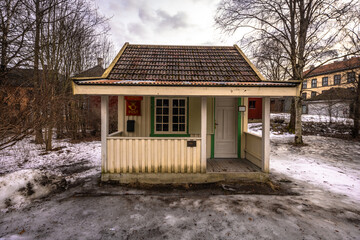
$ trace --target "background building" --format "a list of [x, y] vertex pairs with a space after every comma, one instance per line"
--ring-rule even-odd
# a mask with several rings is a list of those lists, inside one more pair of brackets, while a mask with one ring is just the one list
[[360, 57], [353, 57], [353, 58], [342, 60], [344, 61], [338, 61], [315, 68], [313, 67], [308, 70], [304, 73], [305, 79], [303, 83], [303, 88], [302, 95], [303, 99], [308, 99], [316, 96], [320, 94], [324, 91], [333, 88], [351, 88], [355, 87], [356, 82], [360, 75]]

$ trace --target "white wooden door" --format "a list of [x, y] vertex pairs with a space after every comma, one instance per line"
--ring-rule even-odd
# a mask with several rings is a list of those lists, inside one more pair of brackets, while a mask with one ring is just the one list
[[236, 98], [216, 98], [215, 103], [215, 141], [214, 158], [237, 158], [237, 126], [236, 122], [237, 118], [236, 103]]

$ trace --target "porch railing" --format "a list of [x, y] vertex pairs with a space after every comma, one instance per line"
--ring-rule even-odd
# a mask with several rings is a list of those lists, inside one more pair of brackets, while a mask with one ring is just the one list
[[201, 173], [201, 168], [200, 162], [201, 138], [162, 138], [140, 137], [109, 137], [107, 139], [107, 160], [102, 165], [102, 169], [103, 173]]
[[245, 132], [245, 158], [250, 161], [257, 166], [261, 168], [262, 168], [262, 137], [251, 133]]

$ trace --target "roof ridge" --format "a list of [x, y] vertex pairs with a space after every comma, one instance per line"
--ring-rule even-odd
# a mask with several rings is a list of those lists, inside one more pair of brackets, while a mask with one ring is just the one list
[[166, 45], [158, 44], [130, 44], [129, 42], [128, 46], [133, 46], [150, 47], [187, 47], [191, 48], [192, 47], [209, 48], [229, 48], [233, 49], [236, 47], [232, 46], [228, 46], [222, 45], [223, 46], [217, 45], [172, 45], [164, 44]]

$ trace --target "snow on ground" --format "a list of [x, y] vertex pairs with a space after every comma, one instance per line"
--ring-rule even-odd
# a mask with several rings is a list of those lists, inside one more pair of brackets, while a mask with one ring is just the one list
[[27, 205], [33, 199], [45, 196], [54, 190], [59, 185], [60, 179], [65, 179], [68, 184], [95, 174], [99, 172], [101, 163], [100, 152], [101, 150], [99, 141], [90, 142], [85, 142], [73, 144], [65, 140], [54, 140], [54, 148], [57, 151], [44, 152], [43, 146], [31, 143], [31, 139], [27, 138], [19, 142], [13, 146], [4, 150], [0, 151], [0, 209], [10, 206], [13, 208], [18, 208]]
[[[330, 117], [328, 116], [320, 115], [316, 115], [302, 114], [302, 122], [323, 122], [327, 123], [330, 122]], [[339, 123], [348, 124], [348, 125], [353, 124], [353, 119], [347, 118], [335, 117], [331, 117], [331, 122], [335, 123], [335, 122]], [[273, 119], [278, 118], [283, 119], [287, 122], [291, 121], [290, 120], [290, 114], [288, 113], [271, 113], [271, 119]]]
[[[98, 184], [100, 173], [100, 141], [73, 144], [67, 141], [55, 141], [56, 151], [46, 153], [38, 146], [25, 139], [9, 149], [0, 152], [0, 239], [196, 239], [359, 239], [360, 231], [360, 142], [351, 141], [321, 136], [304, 136], [305, 146], [298, 147], [291, 144], [294, 136], [271, 131], [271, 177], [274, 182], [287, 184], [297, 195], [271, 195], [259, 194], [255, 195], [218, 193], [213, 189], [176, 191], [171, 188], [167, 190], [146, 190], [120, 186]], [[71, 182], [78, 182], [62, 192], [54, 193], [53, 189], [59, 187], [61, 179]], [[250, 133], [261, 134], [261, 124], [253, 123], [248, 125]]]
[[[294, 135], [289, 133], [281, 134], [272, 131], [270, 135], [271, 142], [270, 171], [275, 174], [277, 173], [286, 175], [288, 177], [306, 182], [316, 186], [320, 186], [326, 190], [348, 196], [353, 202], [360, 202], [360, 142], [319, 136], [303, 136], [305, 146], [298, 147], [291, 144], [294, 139]], [[262, 128], [261, 123], [249, 123], [248, 131], [254, 134], [261, 135]]]

